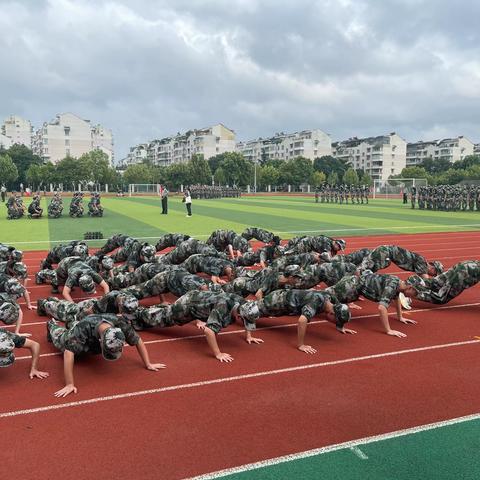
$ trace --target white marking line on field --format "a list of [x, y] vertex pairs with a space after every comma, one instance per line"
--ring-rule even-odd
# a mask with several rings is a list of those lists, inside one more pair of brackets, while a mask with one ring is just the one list
[[354, 454], [362, 460], [368, 460], [369, 457], [357, 446], [354, 446], [350, 447], [350, 449]]
[[170, 386], [153, 389], [138, 391], [93, 398], [79, 401], [45, 406], [22, 410], [0, 413], [0, 418], [10, 417], [61, 409], [102, 402], [115, 400], [149, 395], [171, 391], [175, 391], [231, 382], [248, 379], [275, 375], [331, 366], [395, 356], [425, 351], [443, 349], [480, 343], [480, 340], [470, 340], [466, 341], [456, 342], [445, 344], [441, 344], [396, 351], [388, 352], [319, 363], [258, 372], [214, 379]]
[[[403, 314], [408, 314], [419, 313], [438, 310], [443, 310], [476, 306], [480, 305], [480, 301], [479, 303], [463, 304], [459, 305], [441, 306], [431, 308], [419, 309], [413, 309], [408, 311], [404, 311]], [[199, 334], [180, 337], [145, 341], [144, 344], [153, 344], [170, 342], [187, 340], [200, 338], [204, 338], [204, 334]], [[285, 324], [262, 327], [257, 328], [256, 331], [269, 330], [298, 326], [298, 323], [291, 323], [289, 324]], [[378, 317], [378, 314], [368, 314], [366, 315], [352, 316], [352, 320]], [[227, 335], [244, 333], [243, 329], [221, 332], [217, 335]], [[326, 320], [309, 321], [309, 325], [328, 323]], [[26, 324], [22, 324], [22, 326], [35, 325], [46, 325], [46, 322], [35, 322], [37, 323]], [[40, 357], [47, 356], [60, 355], [61, 351], [55, 353], [41, 354]], [[32, 356], [23, 356], [21, 357], [16, 357], [16, 360], [30, 359]], [[1, 328], [14, 328], [16, 325], [6, 325]], [[397, 314], [393, 312], [389, 312], [390, 317]], [[276, 318], [274, 317], [264, 317], [267, 318]], [[126, 345], [127, 349], [130, 345]]]
[[361, 445], [375, 443], [432, 430], [457, 424], [477, 420], [480, 418], [480, 413], [476, 413], [471, 415], [444, 420], [437, 422], [413, 427], [359, 439], [331, 445], [315, 449], [274, 458], [230, 468], [219, 471], [188, 478], [183, 480], [213, 480], [221, 477], [258, 469], [292, 461], [298, 460], [346, 449], [354, 449]]
[[[272, 231], [277, 234], [282, 233], [292, 234], [297, 233], [309, 233], [326, 232], [330, 233], [334, 232], [351, 232], [374, 231], [397, 230], [419, 229], [426, 228], [430, 229], [445, 228], [460, 228], [473, 227], [480, 228], [480, 224], [467, 224], [453, 225], [449, 224], [439, 225], [431, 225], [422, 225], [394, 226], [382, 227], [360, 228], [330, 229], [306, 230], [284, 231]], [[26, 241], [9, 241], [10, 244], [16, 244], [20, 245], [25, 244], [44, 244], [55, 243], [70, 242], [79, 239], [65, 239], [61, 240], [48, 240]], [[160, 235], [158, 236], [136, 237], [138, 239], [158, 239]], [[211, 233], [206, 234], [194, 234], [195, 237], [209, 237]], [[88, 242], [101, 241], [98, 239], [91, 240], [82, 240]], [[101, 239], [102, 241], [108, 239]]]

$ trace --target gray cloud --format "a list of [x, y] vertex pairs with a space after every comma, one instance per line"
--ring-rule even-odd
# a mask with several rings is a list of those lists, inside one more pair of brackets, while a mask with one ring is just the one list
[[266, 0], [206, 1], [92, 1], [57, 0], [27, 1], [0, 1], [0, 43], [2, 74], [0, 78], [0, 118], [15, 113], [30, 119], [37, 125], [60, 112], [71, 111], [111, 128], [114, 132], [117, 158], [123, 157], [131, 145], [180, 131], [221, 122], [235, 129], [240, 140], [307, 128], [322, 128], [336, 139], [396, 131], [409, 140], [463, 134], [479, 142], [480, 72], [480, 36], [476, 22], [480, 15], [480, 4], [463, 0], [453, 3], [442, 0], [299, 0], [295, 2]]

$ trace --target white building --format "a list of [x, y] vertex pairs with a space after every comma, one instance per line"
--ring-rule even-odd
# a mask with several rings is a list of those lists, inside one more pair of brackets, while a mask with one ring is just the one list
[[1, 127], [1, 134], [11, 139], [12, 144], [21, 144], [27, 146], [28, 148], [32, 148], [32, 144], [33, 128], [30, 121], [24, 119], [16, 115], [12, 115], [5, 120]]
[[475, 144], [474, 147], [474, 155], [480, 155], [480, 142], [479, 144]]
[[[221, 124], [210, 127], [199, 129], [190, 130], [183, 134], [179, 134], [150, 142], [147, 147], [147, 157], [154, 165], [166, 166], [176, 163], [181, 163], [189, 161], [194, 154], [201, 155], [206, 159], [222, 153], [235, 151], [235, 132]], [[134, 154], [136, 158], [141, 159], [143, 155], [142, 148], [143, 144], [133, 148]]]
[[99, 125], [92, 127], [89, 120], [85, 120], [71, 113], [64, 113], [56, 116], [56, 119], [49, 123], [44, 123], [42, 127], [37, 130], [33, 143], [33, 151], [45, 160], [53, 163], [57, 163], [67, 156], [78, 158], [82, 155], [96, 149], [100, 149], [106, 153], [111, 164], [113, 157], [113, 139], [111, 131], [102, 127]]
[[287, 134], [283, 133], [279, 133], [270, 138], [239, 142], [236, 147], [237, 151], [243, 154], [245, 158], [255, 162], [262, 162], [273, 159], [289, 160], [301, 156], [309, 159], [313, 161], [315, 158], [332, 154], [332, 146], [330, 136], [319, 129], [315, 129]]
[[406, 166], [415, 166], [430, 158], [434, 160], [447, 160], [453, 163], [457, 161], [462, 160], [469, 155], [473, 155], [475, 146], [470, 140], [463, 136], [453, 138], [449, 138], [440, 140], [422, 141], [407, 144], [407, 149]]
[[333, 156], [346, 161], [355, 169], [361, 169], [365, 171], [375, 180], [386, 180], [392, 175], [399, 175], [406, 165], [406, 141], [394, 132], [387, 135], [359, 139], [355, 137], [351, 139], [333, 144]]
[[140, 163], [147, 159], [148, 151], [148, 144], [140, 144], [134, 147], [130, 148], [126, 158], [121, 161], [121, 165], [126, 167], [127, 166]]
[[12, 146], [12, 139], [2, 134], [0, 134], [0, 148], [7, 149], [11, 147], [9, 146]]

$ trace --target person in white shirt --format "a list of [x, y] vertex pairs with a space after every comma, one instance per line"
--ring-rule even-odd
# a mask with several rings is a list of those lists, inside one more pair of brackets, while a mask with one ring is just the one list
[[184, 192], [184, 196], [183, 201], [185, 203], [187, 211], [187, 217], [191, 217], [192, 216], [191, 207], [192, 202], [191, 197], [190, 191], [187, 187]]

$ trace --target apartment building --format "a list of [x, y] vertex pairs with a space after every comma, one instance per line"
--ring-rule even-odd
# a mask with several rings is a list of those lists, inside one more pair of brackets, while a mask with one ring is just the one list
[[332, 154], [332, 149], [331, 136], [318, 129], [291, 133], [277, 133], [273, 137], [242, 142], [237, 143], [236, 150], [243, 154], [245, 158], [255, 162], [262, 162], [273, 159], [289, 160], [301, 156], [313, 160], [318, 157]]
[[475, 145], [470, 140], [463, 136], [429, 141], [421, 141], [407, 144], [406, 166], [415, 166], [430, 158], [434, 160], [447, 160], [453, 163], [460, 160], [463, 160], [466, 156], [474, 154]]
[[5, 120], [1, 126], [1, 134], [11, 139], [11, 144], [21, 144], [27, 146], [28, 148], [32, 148], [32, 144], [33, 128], [31, 122], [22, 118], [22, 117], [16, 115], [12, 115]]
[[7, 149], [11, 147], [9, 146], [12, 146], [12, 139], [2, 134], [0, 134], [0, 148]]
[[126, 167], [127, 166], [140, 163], [147, 159], [148, 153], [148, 143], [140, 144], [136, 146], [130, 148], [126, 158], [121, 161], [121, 165]]
[[[194, 154], [201, 155], [206, 159], [222, 153], [235, 151], [235, 132], [221, 124], [218, 124], [213, 126], [199, 129], [189, 130], [183, 134], [179, 133], [176, 135], [154, 140], [147, 144], [141, 144], [131, 148], [129, 154], [123, 163], [137, 163], [146, 158], [156, 165], [163, 166], [167, 166], [176, 163], [181, 163], [188, 162]], [[146, 157], [144, 151], [146, 147]]]
[[57, 115], [55, 120], [44, 124], [35, 134], [33, 142], [33, 151], [45, 160], [56, 164], [62, 159], [69, 156], [77, 158], [84, 154], [97, 149], [104, 151], [107, 155], [111, 164], [113, 157], [113, 137], [111, 131], [99, 125], [92, 126], [89, 120], [85, 120], [72, 113], [66, 113]]
[[392, 175], [399, 175], [406, 165], [406, 141], [393, 131], [392, 133], [375, 137], [361, 138], [352, 138], [348, 140], [333, 143], [332, 148], [332, 153], [334, 157], [341, 159], [347, 162], [355, 169], [361, 169], [369, 174], [372, 179], [377, 180], [386, 180]]

